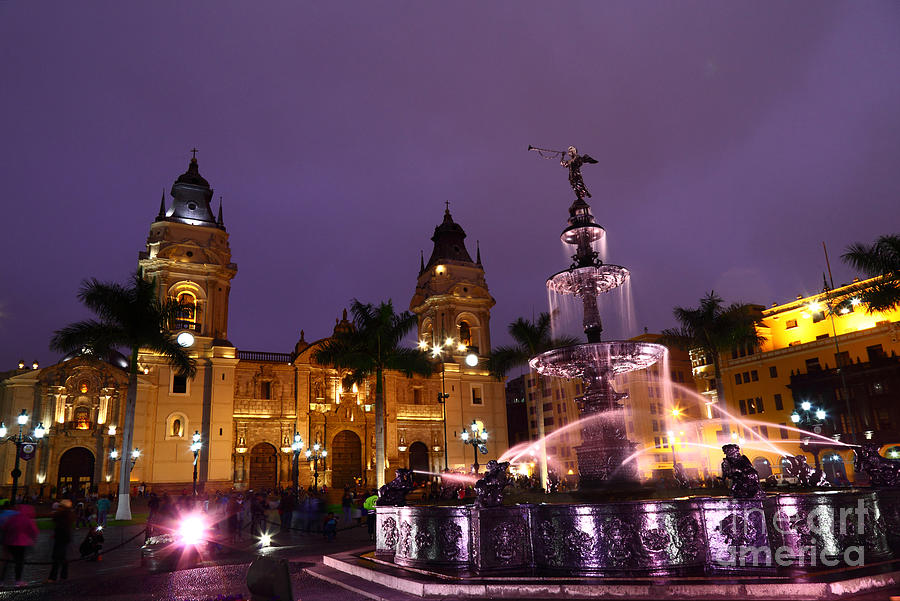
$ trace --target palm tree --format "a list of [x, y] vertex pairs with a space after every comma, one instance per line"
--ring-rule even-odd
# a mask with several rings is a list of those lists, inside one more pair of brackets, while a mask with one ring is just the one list
[[337, 368], [349, 370], [347, 382], [360, 383], [374, 375], [376, 380], [375, 395], [376, 471], [377, 486], [381, 487], [385, 481], [385, 419], [383, 374], [385, 370], [400, 371], [410, 378], [415, 374], [427, 376], [432, 373], [432, 366], [426, 354], [419, 350], [401, 346], [402, 339], [416, 326], [417, 317], [409, 312], [395, 313], [391, 300], [376, 305], [362, 303], [354, 298], [350, 308], [353, 318], [353, 328], [348, 331], [338, 332], [332, 337], [324, 341], [313, 353], [314, 360], [321, 364], [332, 365]]
[[721, 376], [720, 353], [736, 348], [750, 346], [754, 348], [766, 340], [756, 329], [757, 318], [751, 305], [737, 302], [724, 307], [723, 300], [712, 290], [702, 298], [697, 308], [674, 307], [673, 313], [681, 327], [663, 330], [661, 342], [687, 350], [700, 349], [708, 359], [713, 361], [717, 400], [724, 400], [723, 386]]
[[116, 519], [131, 519], [129, 491], [132, 443], [137, 392], [138, 354], [143, 349], [160, 354], [180, 374], [192, 377], [196, 374], [196, 362], [176, 340], [168, 328], [182, 309], [175, 299], [159, 300], [155, 282], [146, 280], [139, 269], [127, 287], [116, 283], [106, 283], [93, 279], [83, 282], [77, 297], [100, 318], [73, 323], [55, 332], [50, 345], [52, 349], [66, 353], [74, 351], [99, 357], [119, 348], [127, 350], [129, 357], [129, 382], [124, 419]]
[[[543, 312], [533, 321], [520, 317], [508, 326], [508, 331], [516, 344], [512, 346], [503, 346], [495, 348], [489, 358], [489, 368], [492, 374], [499, 379], [514, 368], [527, 365], [530, 358], [549, 350], [579, 343], [578, 339], [571, 337], [562, 337], [553, 339], [550, 313]], [[546, 454], [543, 441], [545, 437], [544, 429], [543, 400], [539, 397], [537, 401], [537, 432], [541, 447], [539, 455], [540, 476], [543, 489], [547, 489], [548, 476]], [[537, 396], [543, 391], [540, 375], [529, 370], [535, 377]]]
[[878, 238], [874, 244], [870, 246], [858, 243], [850, 246], [842, 257], [844, 261], [870, 277], [879, 277], [880, 279], [873, 283], [858, 287], [850, 293], [858, 296], [860, 300], [866, 304], [868, 312], [887, 311], [900, 306], [900, 235], [886, 235]]

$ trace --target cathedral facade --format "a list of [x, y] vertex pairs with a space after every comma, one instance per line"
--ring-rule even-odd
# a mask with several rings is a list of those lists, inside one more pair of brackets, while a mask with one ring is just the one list
[[[177, 299], [182, 308], [172, 332], [198, 362], [194, 378], [184, 378], [153, 352], [141, 350], [133, 446], [141, 451], [131, 470], [132, 487], [145, 483], [150, 490], [191, 491], [195, 457], [190, 448], [195, 433], [203, 443], [197, 459], [197, 484], [206, 491], [261, 489], [291, 486], [294, 456], [290, 445], [298, 432], [305, 445], [297, 460], [300, 486], [376, 486], [374, 380], [347, 388], [340, 370], [316, 362], [312, 355], [322, 340], [306, 341], [304, 331], [292, 352], [240, 351], [228, 338], [229, 294], [238, 266], [233, 262], [220, 205], [216, 215], [211, 204], [213, 192], [193, 158], [187, 171], [174, 182], [169, 203], [164, 196], [138, 263], [145, 277], [155, 279], [160, 296]], [[386, 478], [390, 480], [396, 467], [410, 467], [426, 476], [445, 468], [468, 469], [475, 450], [460, 439], [461, 430], [474, 423], [490, 432], [486, 453], [478, 456], [480, 465], [500, 456], [507, 448], [504, 384], [489, 375], [485, 360], [490, 351], [490, 310], [494, 303], [487, 288], [479, 248], [474, 261], [466, 250], [464, 229], [454, 222], [448, 208], [433, 235], [434, 250], [426, 264], [423, 256], [409, 309], [417, 315], [419, 347], [433, 349], [434, 373], [429, 377], [409, 377], [397, 372], [384, 373]], [[119, 354], [102, 358], [74, 355], [42, 369], [19, 368], [0, 377], [0, 416], [9, 425], [24, 408], [30, 417], [28, 431], [41, 422], [47, 430], [32, 459], [21, 462], [20, 490], [48, 494], [93, 489], [102, 493], [117, 490], [116, 460], [131, 461], [120, 449], [128, 384], [127, 361]], [[14, 445], [0, 447], [3, 489], [9, 490], [15, 457]], [[334, 332], [353, 327], [345, 312], [334, 324]], [[318, 452], [307, 459], [304, 451], [318, 444]]]

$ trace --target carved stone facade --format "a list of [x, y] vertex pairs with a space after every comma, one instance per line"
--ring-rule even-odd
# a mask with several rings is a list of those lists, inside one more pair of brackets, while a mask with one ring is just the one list
[[[216, 217], [210, 204], [213, 192], [194, 159], [173, 185], [169, 205], [164, 197], [138, 262], [145, 276], [156, 280], [160, 296], [177, 299], [183, 307], [172, 328], [185, 336], [198, 369], [192, 380], [182, 378], [158, 355], [144, 351], [139, 354], [138, 393], [133, 445], [143, 453], [130, 474], [134, 486], [144, 483], [154, 490], [190, 491], [193, 472], [192, 435], [198, 431], [203, 443], [198, 464], [198, 481], [208, 490], [287, 487], [291, 484], [293, 434], [299, 431], [307, 448], [317, 441], [328, 454], [317, 465], [299, 456], [299, 483], [306, 487], [318, 479], [319, 486], [375, 485], [374, 380], [343, 390], [340, 371], [312, 360], [313, 351], [322, 340], [306, 343], [303, 331], [292, 353], [239, 351], [228, 339], [229, 294], [238, 267], [233, 263], [221, 208]], [[454, 433], [476, 419], [490, 429], [489, 453], [481, 461], [499, 457], [507, 449], [504, 386], [489, 375], [484, 360], [490, 351], [489, 310], [494, 303], [487, 290], [479, 254], [477, 263], [470, 259], [462, 241], [465, 235], [448, 214], [435, 232], [432, 260], [427, 271], [423, 262], [411, 307], [419, 317], [418, 333], [435, 332], [435, 323], [452, 329], [452, 336], [466, 341], [481, 357], [479, 365], [468, 366], [462, 352], [448, 353], [430, 378], [408, 378], [398, 372], [385, 373], [386, 480], [398, 466], [422, 472], [435, 472], [447, 465], [464, 469], [472, 459]], [[108, 455], [120, 445], [128, 380], [125, 357], [98, 358], [76, 357], [39, 370], [18, 370], [0, 377], [0, 417], [9, 425], [24, 407], [32, 417], [29, 429], [41, 421], [49, 430], [35, 457], [23, 467], [22, 490], [61, 488], [115, 490], [118, 474]], [[1, 486], [8, 486], [14, 455], [9, 444], [0, 449]], [[334, 330], [351, 327], [345, 311]], [[438, 399], [442, 392], [448, 395], [444, 405]], [[76, 448], [65, 462], [62, 455]], [[440, 267], [440, 277], [430, 275]]]

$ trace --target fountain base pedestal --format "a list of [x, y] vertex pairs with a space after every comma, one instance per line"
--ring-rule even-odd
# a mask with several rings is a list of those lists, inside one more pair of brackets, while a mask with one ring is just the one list
[[575, 448], [579, 467], [579, 490], [592, 490], [602, 488], [614, 483], [619, 484], [625, 482], [638, 482], [639, 476], [636, 463], [632, 461], [624, 463], [636, 451], [637, 443], [627, 440], [610, 441], [606, 440], [590, 440]]

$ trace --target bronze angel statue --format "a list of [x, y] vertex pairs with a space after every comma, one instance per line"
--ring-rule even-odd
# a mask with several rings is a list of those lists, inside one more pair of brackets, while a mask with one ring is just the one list
[[554, 158], [559, 155], [561, 166], [566, 167], [569, 171], [569, 182], [578, 199], [582, 200], [586, 197], [590, 199], [591, 195], [586, 187], [581, 174], [581, 167], [585, 164], [597, 164], [598, 161], [586, 154], [579, 155], [576, 147], [571, 146], [564, 152], [551, 150], [529, 146], [529, 150], [537, 151], [543, 158]]

